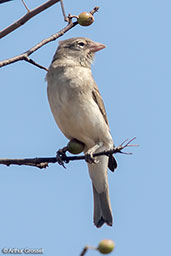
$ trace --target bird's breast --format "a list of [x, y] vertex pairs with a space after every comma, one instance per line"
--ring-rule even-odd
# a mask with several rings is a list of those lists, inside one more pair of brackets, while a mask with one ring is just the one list
[[51, 109], [56, 122], [60, 129], [63, 133], [68, 139], [76, 138], [84, 143], [89, 147], [93, 146], [96, 141], [100, 140], [101, 137], [106, 138], [108, 132], [108, 128], [100, 111], [98, 106], [94, 100], [93, 101], [92, 92], [93, 81], [87, 79], [87, 75], [90, 76], [85, 69], [77, 71], [74, 69], [69, 69], [64, 72], [59, 73], [55, 72], [47, 77], [48, 83], [48, 98]]

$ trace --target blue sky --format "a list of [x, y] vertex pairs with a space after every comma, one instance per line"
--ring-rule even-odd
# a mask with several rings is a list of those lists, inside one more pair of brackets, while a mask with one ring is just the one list
[[[103, 226], [100, 230], [95, 228], [92, 221], [92, 190], [86, 164], [82, 161], [69, 163], [66, 170], [59, 166], [52, 164], [45, 170], [28, 167], [11, 166], [11, 167], [0, 166], [0, 203], [1, 207], [0, 220], [0, 256], [2, 247], [13, 248], [44, 248], [44, 255], [78, 255], [86, 244], [97, 245], [100, 240], [106, 238], [114, 240], [116, 244], [116, 248], [112, 255], [121, 256], [170, 255], [171, 215], [171, 172], [170, 163], [171, 123], [170, 119], [171, 99], [170, 51], [171, 39], [170, 31], [171, 23], [170, 9], [171, 4], [170, 0], [118, 1], [104, 1], [100, 0], [74, 1], [64, 0], [65, 7], [67, 13], [78, 14], [83, 11], [89, 11], [96, 5], [100, 6], [100, 10], [95, 16], [95, 21], [92, 26], [86, 27], [77, 26], [62, 37], [62, 39], [78, 36], [84, 36], [105, 44], [107, 48], [102, 51], [98, 52], [93, 67], [93, 74], [104, 100], [113, 138], [117, 145], [127, 138], [137, 137], [136, 141], [141, 147], [128, 149], [134, 154], [131, 156], [117, 155], [118, 167], [115, 173], [109, 173], [110, 194], [114, 218], [114, 227]], [[19, 62], [0, 69], [0, 115], [1, 119], [0, 134], [0, 158], [20, 158], [40, 156], [54, 156], [57, 149], [65, 145], [67, 141], [57, 127], [50, 111], [47, 99], [45, 78], [46, 72], [24, 62]], [[59, 3], [34, 18], [11, 34], [0, 40], [0, 59], [5, 59], [16, 55], [25, 51], [43, 39], [48, 37], [65, 26]], [[24, 15], [25, 11], [21, 1], [15, 0], [8, 3], [0, 5], [0, 30]], [[55, 40], [32, 55], [32, 58], [44, 66], [48, 67], [58, 44]], [[32, 8], [45, 1], [28, 1], [27, 5]], [[88, 252], [87, 255], [95, 255], [99, 252]]]

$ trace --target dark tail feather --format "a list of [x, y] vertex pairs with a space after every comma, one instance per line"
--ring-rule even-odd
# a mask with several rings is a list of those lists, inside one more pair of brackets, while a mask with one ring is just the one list
[[113, 173], [117, 167], [117, 163], [115, 157], [114, 159], [113, 155], [110, 155], [109, 158], [108, 163], [108, 167]]
[[99, 228], [105, 223], [110, 226], [112, 226], [113, 220], [112, 216], [112, 212], [110, 202], [108, 189], [105, 189], [107, 190], [101, 193], [98, 193], [93, 184], [94, 205], [94, 222], [95, 226]]

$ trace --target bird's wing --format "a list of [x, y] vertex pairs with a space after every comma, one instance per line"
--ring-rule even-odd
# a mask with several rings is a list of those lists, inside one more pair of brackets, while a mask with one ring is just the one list
[[101, 97], [100, 93], [96, 84], [94, 82], [94, 87], [92, 93], [93, 98], [94, 100], [98, 106], [100, 110], [100, 111], [102, 114], [105, 121], [109, 128], [109, 125], [106, 112], [102, 97]]
[[[101, 97], [100, 93], [96, 84], [94, 82], [94, 87], [92, 93], [93, 98], [96, 103], [98, 106], [108, 127], [109, 127], [109, 125], [106, 112], [102, 97]], [[117, 167], [117, 163], [114, 157], [112, 156], [114, 155], [110, 155], [109, 157], [108, 166], [108, 167], [113, 173], [114, 171]]]

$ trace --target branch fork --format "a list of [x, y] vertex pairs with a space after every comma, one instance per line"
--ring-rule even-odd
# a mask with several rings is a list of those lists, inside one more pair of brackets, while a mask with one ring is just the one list
[[[72, 19], [72, 18], [77, 17], [76, 15], [72, 15], [70, 14], [66, 17], [64, 10], [65, 9], [62, 9], [64, 18], [68, 23], [67, 26], [66, 26], [58, 32], [52, 35], [48, 38], [43, 40], [25, 52], [21, 54], [6, 60], [0, 61], [0, 67], [3, 67], [10, 64], [23, 60], [28, 62], [40, 68], [41, 69], [45, 69], [43, 70], [48, 71], [48, 68], [45, 67], [39, 64], [29, 57], [32, 54], [40, 48], [48, 43], [53, 41], [62, 36], [67, 32], [78, 24], [78, 22], [77, 21], [73, 22]], [[46, 8], [50, 7], [53, 4], [60, 1], [61, 2], [63, 1], [61, 0], [49, 0], [49, 1], [33, 10], [29, 12], [24, 16], [20, 19], [21, 25], [22, 23], [22, 19], [26, 20], [26, 18], [28, 15], [32, 17], [33, 17], [33, 13], [35, 15]], [[14, 30], [11, 30], [13, 25], [10, 26], [10, 27], [2, 31], [0, 31], [0, 38], [1, 38]], [[98, 11], [99, 7], [94, 7], [94, 9], [90, 12], [92, 15], [96, 12]], [[15, 27], [14, 25], [15, 29], [18, 27], [19, 26]], [[19, 23], [17, 22], [16, 22], [17, 24]]]

